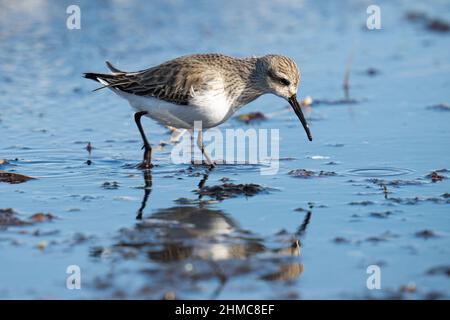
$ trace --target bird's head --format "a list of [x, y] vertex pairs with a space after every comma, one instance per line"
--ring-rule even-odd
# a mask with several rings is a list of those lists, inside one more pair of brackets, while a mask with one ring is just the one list
[[302, 124], [310, 141], [312, 141], [312, 136], [310, 132], [309, 126], [303, 114], [299, 103], [297, 99], [297, 94], [301, 76], [300, 72], [295, 62], [291, 59], [285, 56], [279, 55], [267, 55], [258, 59], [257, 65], [257, 69], [259, 73], [262, 84], [264, 87], [265, 92], [274, 94], [287, 100], [294, 110]]

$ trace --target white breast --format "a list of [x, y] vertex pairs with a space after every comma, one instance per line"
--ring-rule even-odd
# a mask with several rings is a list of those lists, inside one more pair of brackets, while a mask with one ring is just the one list
[[231, 104], [226, 95], [222, 83], [220, 87], [219, 87], [213, 91], [196, 92], [191, 100], [191, 104], [194, 109], [196, 109], [195, 113], [203, 122], [202, 124], [204, 128], [214, 127], [222, 123], [228, 119], [234, 112], [231, 107]]
[[195, 121], [202, 121], [202, 128], [208, 128], [215, 127], [228, 119], [234, 112], [224, 92], [223, 83], [220, 78], [221, 83], [218, 83], [212, 86], [213, 90], [205, 91], [199, 91], [191, 90], [193, 96], [189, 105], [181, 105], [175, 104], [154, 98], [139, 96], [123, 92], [116, 90], [112, 90], [116, 93], [127, 100], [134, 109], [138, 111], [147, 111], [149, 117], [163, 124], [179, 128], [192, 129]]

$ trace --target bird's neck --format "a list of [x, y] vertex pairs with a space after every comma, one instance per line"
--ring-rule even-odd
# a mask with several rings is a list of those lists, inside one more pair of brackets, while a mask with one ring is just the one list
[[238, 108], [249, 103], [266, 93], [262, 84], [264, 79], [261, 79], [260, 74], [257, 69], [257, 64], [258, 58], [252, 57], [251, 58], [237, 59], [235, 66], [235, 70], [228, 80], [230, 87], [229, 98], [233, 107], [234, 108]]

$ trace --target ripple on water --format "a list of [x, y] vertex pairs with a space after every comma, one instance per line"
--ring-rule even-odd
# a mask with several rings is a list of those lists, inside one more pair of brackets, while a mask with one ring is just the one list
[[348, 171], [349, 174], [357, 176], [370, 177], [381, 177], [396, 176], [405, 175], [409, 174], [413, 172], [413, 170], [404, 168], [386, 167], [374, 167], [372, 168], [365, 168], [353, 169]]
[[[115, 159], [104, 157], [100, 157], [90, 156], [86, 153], [77, 151], [58, 149], [60, 150], [49, 149], [33, 149], [20, 152], [17, 156], [18, 160], [11, 160], [10, 164], [15, 165], [14, 169], [24, 174], [30, 175], [39, 179], [63, 180], [75, 182], [81, 182], [90, 181], [96, 178], [103, 173], [111, 174], [112, 173], [117, 173], [125, 175], [129, 174], [129, 171], [121, 168], [126, 159]], [[87, 160], [90, 160], [92, 165], [88, 165]]]

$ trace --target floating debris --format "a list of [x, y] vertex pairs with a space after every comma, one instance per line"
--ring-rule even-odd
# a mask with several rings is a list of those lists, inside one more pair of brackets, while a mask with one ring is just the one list
[[432, 202], [437, 204], [440, 203], [450, 203], [450, 199], [446, 200], [438, 197], [422, 198], [418, 197], [413, 197], [415, 198], [388, 198], [387, 200], [398, 204], [413, 205], [420, 204], [418, 203], [425, 202]]
[[296, 169], [288, 172], [288, 174], [294, 177], [301, 178], [306, 178], [313, 177], [315, 174], [315, 172], [303, 169]]
[[429, 269], [426, 273], [429, 275], [444, 275], [450, 277], [450, 266], [436, 266], [438, 267], [433, 267]]
[[11, 172], [0, 172], [0, 182], [4, 182], [12, 184], [17, 184], [27, 182], [27, 181], [35, 179], [35, 178], [28, 176]]
[[433, 181], [431, 182], [436, 182], [441, 181], [445, 178], [444, 176], [439, 174], [437, 171], [434, 171], [432, 172], [428, 175], [426, 177], [431, 179]]
[[41, 229], [37, 229], [32, 232], [32, 235], [37, 237], [42, 236], [50, 236], [55, 235], [60, 233], [60, 231], [59, 230], [43, 231], [39, 230]]
[[421, 238], [427, 239], [431, 238], [435, 238], [439, 236], [435, 233], [435, 232], [431, 230], [425, 229], [426, 230], [419, 231], [415, 233], [415, 236]]
[[301, 102], [301, 106], [306, 107], [312, 106], [314, 102], [311, 96], [306, 96]]
[[337, 176], [337, 173], [336, 172], [328, 171], [320, 171], [318, 175], [319, 177], [332, 176]]
[[42, 251], [45, 250], [48, 245], [46, 241], [40, 241], [36, 244], [36, 248]]
[[111, 190], [118, 189], [119, 187], [119, 183], [115, 181], [111, 182], [107, 182], [109, 181], [102, 183], [102, 188], [107, 190]]
[[246, 197], [250, 197], [260, 193], [267, 193], [268, 189], [257, 184], [249, 183], [251, 184], [242, 184], [226, 183], [221, 184], [223, 185], [206, 186], [195, 191], [201, 196], [208, 196], [214, 199], [218, 200], [222, 200], [236, 197], [240, 195], [245, 195]]
[[448, 104], [438, 104], [436, 105], [428, 106], [427, 109], [438, 111], [450, 111], [450, 105]]
[[371, 67], [369, 68], [365, 71], [365, 74], [371, 77], [372, 77], [376, 76], [380, 74], [380, 71], [378, 69]]
[[0, 209], [0, 230], [2, 227], [15, 226], [20, 226], [31, 225], [37, 223], [50, 221], [56, 218], [55, 216], [49, 213], [37, 213], [30, 216], [28, 220], [23, 220], [18, 217], [18, 213], [11, 208], [5, 209]]
[[392, 180], [387, 180], [375, 178], [369, 178], [371, 179], [366, 179], [366, 181], [380, 186], [384, 188], [384, 187], [389, 186], [397, 187], [404, 186], [411, 186], [424, 184], [424, 182], [419, 180], [402, 180], [398, 179]]
[[356, 206], [360, 205], [361, 206], [365, 206], [372, 205], [376, 204], [372, 201], [368, 200], [363, 200], [365, 201], [353, 201], [349, 203], [349, 205]]
[[391, 215], [394, 214], [390, 211], [385, 211], [383, 212], [371, 212], [370, 215], [371, 217], [380, 218], [387, 218]]
[[6, 209], [0, 209], [0, 230], [3, 228], [10, 226], [19, 226], [28, 225], [31, 223], [30, 222], [22, 220], [18, 218], [18, 214], [12, 208], [8, 208]]
[[431, 31], [441, 32], [442, 33], [449, 32], [450, 30], [450, 25], [448, 22], [438, 19], [431, 19], [427, 22], [426, 27], [427, 29]]
[[417, 22], [424, 21], [427, 19], [427, 15], [423, 12], [419, 11], [410, 11], [406, 13], [406, 19], [412, 22]]
[[350, 243], [350, 240], [347, 239], [343, 237], [337, 237], [333, 239], [333, 242], [337, 244], [345, 244]]
[[171, 291], [167, 292], [166, 292], [163, 297], [163, 300], [174, 300], [176, 299], [176, 295], [175, 292]]
[[252, 112], [250, 113], [242, 114], [236, 117], [239, 121], [242, 121], [246, 123], [247, 124], [251, 123], [250, 122], [267, 120], [267, 118], [263, 113], [259, 112]]
[[49, 213], [36, 213], [30, 217], [30, 220], [33, 222], [42, 222], [51, 221], [55, 219], [56, 217], [53, 215]]
[[165, 146], [169, 144], [169, 142], [161, 140], [158, 145], [160, 148], [164, 148]]
[[366, 241], [369, 242], [375, 243], [382, 242], [390, 240], [394, 238], [398, 238], [398, 235], [391, 233], [393, 232], [387, 231], [382, 234], [378, 236], [373, 236], [366, 238]]
[[302, 169], [296, 169], [288, 172], [289, 175], [298, 178], [303, 178], [320, 177], [333, 176], [337, 176], [337, 174], [336, 172], [328, 171], [322, 171], [318, 172], [318, 173], [313, 171]]
[[419, 23], [423, 24], [424, 28], [427, 30], [435, 32], [444, 33], [445, 33], [450, 31], [450, 24], [446, 21], [443, 20], [439, 18], [430, 18], [426, 13], [419, 11], [411, 11], [406, 13], [406, 19], [413, 23]]
[[402, 285], [399, 290], [400, 292], [405, 293], [415, 293], [417, 291], [417, 287], [415, 283], [412, 282], [405, 285]]

